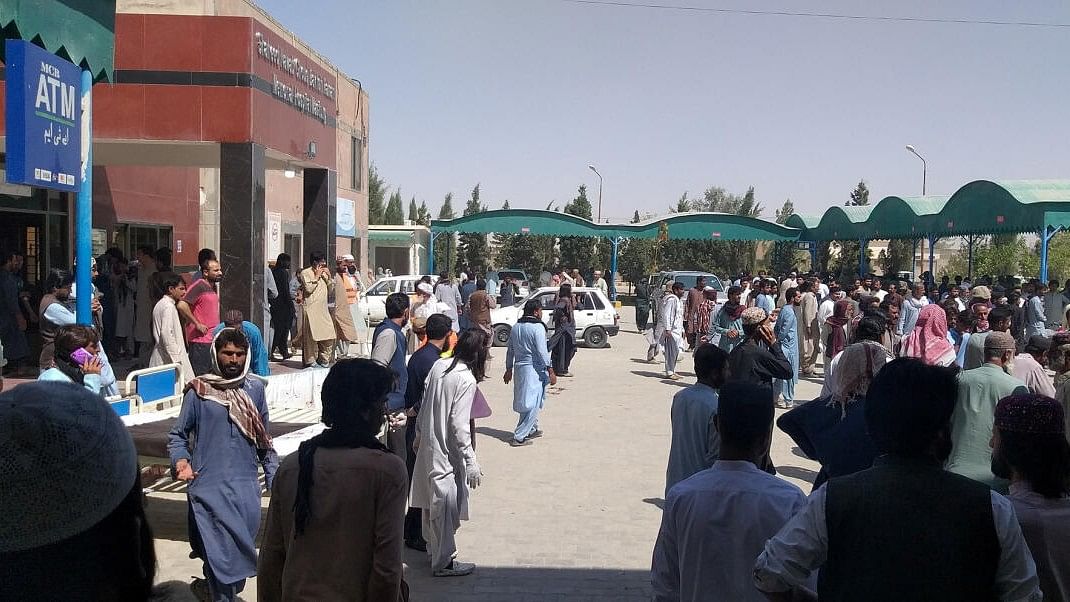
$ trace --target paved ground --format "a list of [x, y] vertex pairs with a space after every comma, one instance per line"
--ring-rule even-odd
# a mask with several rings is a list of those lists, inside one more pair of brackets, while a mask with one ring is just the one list
[[[540, 424], [547, 434], [530, 446], [512, 449], [507, 442], [517, 417], [511, 410], [511, 388], [502, 384], [504, 349], [495, 350], [491, 373], [495, 377], [481, 385], [495, 413], [477, 424], [477, 453], [485, 474], [482, 486], [472, 494], [471, 518], [458, 533], [459, 559], [477, 563], [476, 573], [468, 577], [432, 579], [424, 555], [405, 549], [406, 573], [414, 601], [649, 600], [648, 574], [652, 548], [658, 531], [669, 440], [669, 410], [673, 393], [694, 381], [689, 353], [684, 355], [680, 369], [686, 378], [678, 383], [659, 379], [661, 367], [644, 363], [646, 343], [629, 322], [624, 324], [627, 330], [611, 340], [612, 348], [598, 350], [580, 349], [572, 365], [573, 378], [562, 378], [549, 396]], [[199, 564], [187, 558], [184, 495], [176, 493], [150, 494], [149, 515], [158, 538], [159, 578], [168, 599], [189, 600], [187, 582], [200, 573]], [[798, 454], [786, 436], [776, 430], [772, 455], [783, 476], [809, 492], [817, 465]], [[799, 399], [816, 398], [821, 383], [802, 381], [797, 388]], [[250, 581], [243, 599], [255, 600], [255, 581]]]

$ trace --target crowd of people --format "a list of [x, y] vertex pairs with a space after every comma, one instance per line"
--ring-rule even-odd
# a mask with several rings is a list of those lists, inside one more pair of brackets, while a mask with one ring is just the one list
[[[707, 302], [717, 297], [701, 280], [689, 292], [677, 283], [665, 294], [648, 358], [663, 350], [670, 379], [679, 350], [689, 343], [698, 382], [673, 396], [664, 519], [654, 551], [651, 574], [655, 600], [789, 600], [793, 599], [880, 600], [1070, 600], [1070, 445], [1067, 441], [1070, 369], [1069, 295], [1055, 283], [997, 284], [990, 280], [908, 284], [868, 277], [842, 284], [817, 276], [792, 273], [779, 280], [744, 276], [728, 289], [728, 302], [718, 307]], [[777, 405], [784, 410], [774, 424], [820, 467], [809, 496], [777, 475], [769, 454]], [[794, 383], [813, 376], [824, 377], [820, 397], [798, 404]], [[823, 370], [814, 369], [821, 353]]]
[[[862, 278], [846, 287], [813, 275], [790, 274], [782, 280], [740, 278], [723, 305], [701, 279], [689, 290], [674, 282], [661, 301], [652, 353], [664, 353], [669, 379], [682, 352], [692, 351], [697, 384], [682, 388], [673, 398], [663, 520], [653, 551], [651, 577], [654, 600], [1070, 600], [1070, 444], [1067, 440], [1070, 334], [1048, 304], [1068, 304], [1036, 282], [1023, 287], [1021, 304], [1014, 288], [987, 283], [909, 287]], [[187, 483], [191, 556], [201, 560], [204, 575], [190, 586], [200, 600], [234, 600], [255, 575], [260, 600], [321, 599], [408, 600], [401, 554], [405, 546], [425, 553], [431, 576], [468, 576], [476, 566], [459, 558], [456, 532], [471, 513], [471, 491], [484, 480], [476, 443], [476, 422], [492, 412], [479, 384], [487, 379], [492, 335], [484, 316], [495, 303], [484, 279], [420, 281], [414, 294], [388, 294], [385, 320], [366, 336], [370, 358], [344, 357], [337, 314], [349, 270], [344, 256], [332, 277], [321, 255], [288, 280], [289, 258], [280, 256], [270, 276], [279, 290], [292, 289], [293, 312], [271, 305], [271, 325], [298, 331], [303, 359], [329, 367], [321, 392], [323, 430], [279, 462], [263, 380], [251, 376], [267, 370], [271, 352], [291, 350], [232, 310], [220, 313], [217, 296], [223, 268], [207, 254], [195, 278], [164, 271], [149, 278], [159, 297], [152, 306], [150, 361], [178, 361], [191, 375], [167, 447], [173, 477]], [[134, 443], [102, 396], [108, 382], [103, 327], [61, 323], [71, 311], [70, 275], [56, 273], [38, 318], [50, 333], [40, 359], [53, 358], [38, 382], [0, 395], [0, 430], [0, 453], [26, 468], [0, 498], [0, 591], [14, 599], [147, 599], [155, 572], [152, 533], [145, 519]], [[565, 282], [551, 309], [529, 298], [508, 338], [502, 380], [511, 387], [516, 423], [509, 445], [526, 447], [544, 435], [540, 422], [548, 388], [568, 373], [568, 333], [574, 307], [571, 284]], [[769, 450], [777, 427], [820, 467], [809, 495], [779, 476]], [[798, 404], [796, 386], [800, 378], [824, 379], [818, 398]], [[261, 474], [271, 495], [260, 552]], [[552, 311], [553, 337], [545, 325], [543, 311]], [[88, 479], [70, 475], [92, 465]], [[69, 568], [56, 580], [51, 566]]]

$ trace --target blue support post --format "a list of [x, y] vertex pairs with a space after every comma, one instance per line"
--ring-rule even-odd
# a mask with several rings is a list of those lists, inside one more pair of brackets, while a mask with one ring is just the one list
[[810, 256], [810, 271], [817, 273], [817, 241], [809, 241], [808, 245], [808, 249]]
[[438, 237], [439, 233], [432, 231], [430, 237], [428, 264], [428, 274], [434, 274], [435, 263], [434, 260], [434, 249], [435, 241]]
[[76, 198], [75, 213], [75, 252], [77, 297], [76, 302], [76, 320], [80, 325], [93, 325], [91, 306], [93, 291], [91, 279], [92, 249], [91, 229], [92, 225], [92, 98], [92, 74], [88, 71], [83, 69], [81, 80], [82, 143], [81, 154], [80, 185]]
[[929, 249], [929, 269], [928, 269], [930, 281], [935, 283], [934, 266], [934, 250], [935, 244], [938, 239], [935, 235], [929, 235], [928, 239]]
[[1045, 225], [1040, 237], [1040, 272], [1039, 277], [1042, 282], [1048, 282], [1048, 249], [1050, 241], [1057, 233], [1065, 229], [1063, 226], [1053, 226]]
[[622, 237], [609, 237], [613, 248], [609, 277], [609, 281], [610, 301], [616, 301], [615, 277], [617, 270], [619, 244]]

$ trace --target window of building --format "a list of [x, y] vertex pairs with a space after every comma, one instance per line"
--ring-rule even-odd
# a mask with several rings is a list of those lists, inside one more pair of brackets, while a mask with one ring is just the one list
[[362, 156], [363, 152], [361, 140], [356, 137], [351, 137], [351, 188], [355, 190], [361, 190], [362, 182]]
[[165, 248], [172, 248], [172, 228], [168, 226], [133, 224], [117, 224], [117, 230], [116, 245], [125, 253], [127, 258], [133, 258], [137, 256], [136, 250], [141, 246], [148, 246], [154, 249]]

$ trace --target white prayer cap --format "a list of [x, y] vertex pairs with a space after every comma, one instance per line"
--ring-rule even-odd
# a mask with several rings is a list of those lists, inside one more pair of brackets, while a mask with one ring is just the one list
[[429, 296], [433, 294], [433, 290], [430, 284], [423, 282], [417, 285], [417, 291], [425, 294], [430, 295]]
[[137, 454], [132, 440], [118, 416], [102, 398], [73, 383], [33, 382], [20, 385], [0, 395], [0, 473], [3, 483], [0, 487], [0, 553], [20, 551], [58, 542], [88, 530], [109, 515], [131, 491], [137, 476]]
[[346, 254], [341, 256], [342, 261], [355, 261], [355, 257], [351, 254]]

